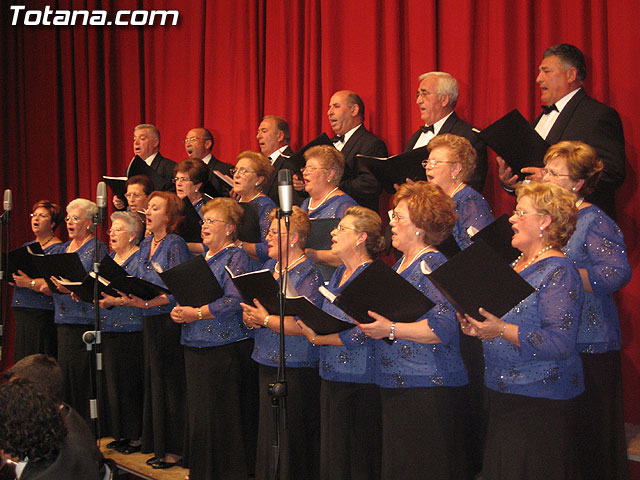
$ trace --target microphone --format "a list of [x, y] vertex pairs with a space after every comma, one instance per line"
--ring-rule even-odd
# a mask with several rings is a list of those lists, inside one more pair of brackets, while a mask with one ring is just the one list
[[281, 214], [284, 216], [289, 216], [292, 214], [293, 194], [293, 190], [292, 171], [288, 169], [283, 169], [278, 172], [278, 192]]
[[7, 223], [9, 221], [10, 213], [13, 207], [12, 192], [9, 188], [4, 191], [4, 200], [3, 204], [4, 210], [3, 221], [4, 219]]
[[107, 188], [106, 183], [101, 181], [97, 186], [96, 203], [98, 207], [98, 223], [103, 224], [106, 215], [107, 199]]

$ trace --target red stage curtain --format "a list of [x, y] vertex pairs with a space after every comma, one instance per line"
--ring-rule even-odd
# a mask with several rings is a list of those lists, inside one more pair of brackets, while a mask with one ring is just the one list
[[[239, 151], [258, 148], [254, 133], [263, 114], [278, 114], [289, 121], [294, 149], [329, 128], [325, 113], [331, 93], [347, 87], [360, 93], [366, 104], [366, 126], [384, 139], [391, 153], [398, 153], [420, 122], [414, 99], [418, 74], [433, 70], [448, 71], [459, 80], [461, 92], [457, 112], [480, 129], [515, 107], [532, 120], [539, 110], [539, 95], [534, 78], [544, 48], [563, 41], [579, 46], [587, 56], [588, 74], [585, 87], [592, 96], [615, 107], [622, 117], [627, 143], [628, 174], [626, 183], [618, 192], [619, 223], [624, 231], [635, 276], [618, 296], [624, 335], [625, 396], [628, 420], [640, 424], [640, 329], [631, 315], [640, 292], [638, 234], [640, 207], [636, 173], [639, 163], [640, 127], [635, 120], [640, 105], [637, 84], [639, 49], [635, 23], [636, 1], [466, 0], [286, 0], [219, 2], [192, 1], [58, 0], [51, 8], [126, 9], [179, 9], [179, 26], [127, 27], [90, 27], [12, 26], [8, 4], [0, 10], [0, 107], [3, 117], [0, 133], [0, 147], [3, 157], [0, 181], [3, 188], [13, 188], [15, 203], [12, 246], [29, 238], [28, 211], [34, 202], [44, 197], [64, 204], [77, 196], [95, 198], [95, 185], [103, 174], [122, 174], [132, 155], [132, 128], [139, 123], [154, 123], [162, 133], [161, 152], [176, 161], [185, 158], [182, 139], [189, 128], [204, 124], [215, 134], [215, 156], [233, 164]], [[499, 187], [492, 163], [484, 193], [498, 214], [511, 210], [514, 202]], [[31, 1], [27, 8], [40, 10], [49, 2]]]

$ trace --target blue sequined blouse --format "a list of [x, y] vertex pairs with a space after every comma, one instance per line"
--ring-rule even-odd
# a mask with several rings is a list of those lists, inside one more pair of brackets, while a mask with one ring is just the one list
[[[318, 306], [322, 305], [323, 298], [317, 288], [323, 284], [317, 266], [307, 258], [288, 272], [289, 280], [299, 295], [305, 297]], [[285, 335], [286, 366], [295, 368], [306, 367], [316, 367], [318, 363], [318, 347], [314, 347], [304, 336], [295, 336]], [[279, 334], [269, 328], [259, 328], [254, 331], [255, 342], [252, 357], [258, 363], [276, 368], [279, 364]], [[264, 266], [274, 273], [276, 260], [272, 259]], [[270, 321], [279, 321], [278, 312], [269, 312], [272, 316]]]
[[480, 230], [494, 221], [494, 218], [490, 208], [484, 197], [470, 186], [467, 185], [454, 195], [453, 199], [455, 203], [454, 211], [458, 214], [458, 218], [452, 233], [458, 245], [462, 249], [467, 248], [472, 242], [467, 231], [468, 227], [472, 226]]
[[270, 228], [271, 222], [269, 219], [269, 215], [272, 210], [277, 207], [271, 198], [267, 196], [258, 196], [249, 203], [256, 203], [259, 207], [258, 215], [261, 235], [261, 239], [260, 243], [255, 244], [256, 254], [260, 263], [263, 264], [269, 260], [268, 251], [268, 246], [266, 240], [267, 234]]
[[[184, 240], [179, 236], [175, 234], [167, 234], [155, 251], [151, 259], [149, 257], [153, 238], [153, 234], [148, 236], [142, 240], [138, 254], [137, 268], [135, 269], [136, 277], [146, 280], [159, 286], [166, 287], [154, 267], [154, 263], [163, 271], [167, 270], [184, 262], [192, 257]], [[152, 316], [170, 312], [175, 305], [172, 297], [168, 295], [169, 304], [151, 308], [143, 309], [143, 316]]]
[[235, 275], [250, 272], [250, 259], [247, 253], [239, 247], [231, 246], [218, 251], [212, 258], [206, 261], [224, 292], [223, 296], [208, 305], [210, 312], [216, 318], [199, 320], [182, 325], [181, 344], [191, 347], [214, 347], [244, 340], [250, 337], [249, 331], [242, 320], [242, 309], [239, 304], [242, 299], [225, 268], [227, 265]]
[[[53, 294], [55, 310], [55, 322], [59, 324], [94, 324], [94, 313], [93, 304], [82, 301], [77, 302], [68, 294]], [[75, 252], [79, 257], [86, 271], [89, 272], [92, 268], [94, 259], [95, 245], [94, 239], [90, 239], [79, 248]], [[98, 260], [108, 253], [107, 247], [100, 241], [98, 241]], [[71, 241], [58, 244], [60, 249], [51, 253], [66, 253]]]
[[[29, 288], [14, 287], [12, 303], [12, 307], [31, 308], [45, 310], [53, 310], [54, 308], [53, 297], [40, 292], [37, 292]], [[61, 248], [62, 243], [57, 243], [46, 247], [43, 251], [45, 254], [62, 253]], [[24, 244], [25, 245], [29, 245], [35, 243], [35, 241], [31, 241]], [[12, 277], [9, 281], [13, 281]]]
[[[467, 385], [467, 374], [460, 354], [459, 343], [459, 326], [454, 309], [439, 291], [421, 271], [420, 264], [423, 259], [431, 269], [435, 270], [447, 260], [441, 252], [427, 252], [422, 255], [403, 271], [400, 275], [436, 304], [421, 320], [428, 319], [430, 329], [437, 335], [441, 342], [437, 344], [425, 344], [408, 340], [398, 339], [391, 345], [382, 340], [377, 340], [375, 347], [376, 369], [376, 382], [380, 387], [395, 388], [458, 386]], [[397, 271], [401, 263], [400, 259], [393, 268]]]
[[[110, 309], [101, 309], [102, 330], [106, 332], [121, 333], [142, 331], [143, 325], [143, 314], [142, 309], [136, 307], [126, 306], [115, 306]], [[140, 250], [129, 256], [121, 266], [130, 275], [135, 275], [139, 261], [138, 257]], [[110, 252], [110, 257], [115, 258], [115, 252]]]
[[[345, 346], [320, 346], [319, 373], [324, 380], [357, 383], [374, 383], [374, 375], [375, 371], [374, 348], [375, 341], [365, 336], [359, 328], [355, 327], [339, 333], [340, 338]], [[336, 295], [370, 263], [358, 267], [349, 279], [342, 286], [338, 285], [346, 268], [343, 264], [337, 268], [326, 288]], [[352, 318], [325, 299], [322, 309], [334, 316], [350, 323], [354, 323]]]
[[310, 197], [306, 198], [301, 205], [302, 210], [308, 213], [309, 218], [343, 218], [347, 209], [352, 206], [357, 206], [358, 204], [353, 198], [346, 194], [342, 194], [330, 198], [317, 208], [310, 212], [309, 209]]
[[598, 207], [592, 205], [579, 210], [576, 230], [563, 250], [566, 256], [575, 262], [576, 268], [586, 269], [593, 292], [585, 292], [585, 297], [577, 344], [578, 351], [584, 353], [600, 353], [621, 348], [621, 334], [617, 307], [612, 294], [628, 283], [631, 277], [631, 269], [627, 256], [623, 235], [617, 224]]
[[498, 337], [490, 340], [483, 340], [485, 363], [485, 383], [488, 388], [501, 392], [526, 396], [561, 400], [575, 397], [584, 390], [582, 364], [576, 348], [576, 342], [584, 296], [581, 279], [571, 260], [565, 257], [547, 257], [524, 269], [520, 275], [535, 288], [534, 292], [503, 316], [502, 321], [518, 325], [520, 347]]

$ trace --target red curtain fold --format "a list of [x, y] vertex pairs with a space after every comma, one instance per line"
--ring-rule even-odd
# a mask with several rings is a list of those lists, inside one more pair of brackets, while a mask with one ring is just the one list
[[[618, 194], [619, 223], [625, 235], [635, 276], [618, 295], [624, 338], [623, 360], [628, 421], [640, 423], [640, 330], [631, 315], [640, 293], [638, 234], [640, 207], [637, 176], [640, 129], [635, 119], [640, 103], [635, 82], [639, 49], [634, 21], [637, 6], [634, 1], [470, 0], [240, 0], [233, 2], [158, 0], [61, 0], [55, 2], [29, 1], [28, 9], [84, 9], [174, 9], [180, 12], [178, 26], [66, 27], [11, 25], [12, 13], [5, 5], [0, 10], [0, 108], [3, 120], [0, 129], [0, 147], [3, 157], [0, 181], [3, 188], [13, 188], [16, 206], [12, 228], [13, 247], [31, 237], [27, 216], [32, 203], [44, 197], [64, 204], [76, 197], [94, 198], [96, 184], [103, 174], [121, 175], [132, 156], [132, 129], [138, 123], [153, 123], [160, 129], [162, 154], [178, 161], [185, 157], [183, 135], [193, 126], [206, 125], [215, 135], [214, 155], [232, 164], [241, 150], [257, 150], [256, 129], [262, 115], [277, 114], [289, 121], [295, 149], [323, 131], [332, 133], [325, 115], [331, 93], [344, 87], [359, 92], [366, 104], [365, 125], [387, 142], [390, 153], [398, 153], [420, 122], [414, 95], [419, 74], [433, 70], [449, 71], [461, 84], [457, 113], [481, 129], [515, 107], [532, 120], [539, 110], [539, 93], [534, 80], [543, 49], [560, 41], [578, 45], [587, 57], [588, 76], [585, 86], [591, 96], [615, 107], [622, 117], [627, 144], [628, 177]], [[513, 200], [499, 188], [492, 156], [485, 194], [497, 214], [512, 210]]]

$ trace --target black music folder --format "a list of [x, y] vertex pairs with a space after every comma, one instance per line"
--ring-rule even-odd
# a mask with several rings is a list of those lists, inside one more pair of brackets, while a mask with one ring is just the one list
[[[59, 283], [77, 296], [81, 300], [88, 303], [94, 303], [95, 272], [90, 272], [83, 281], [71, 281], [64, 278], [58, 279]], [[102, 293], [119, 298], [120, 294], [114, 288], [109, 285], [110, 282], [101, 276], [98, 276], [98, 299], [102, 298]]]
[[42, 276], [33, 261], [32, 254], [44, 254], [43, 250], [38, 242], [35, 242], [28, 245], [26, 245], [2, 254], [3, 258], [3, 264], [6, 269], [7, 273], [6, 279], [10, 282], [13, 282], [13, 274], [18, 272], [18, 269], [31, 278], [38, 278]]
[[201, 218], [197, 211], [191, 202], [188, 197], [183, 197], [183, 221], [180, 225], [178, 231], [179, 235], [188, 243], [202, 243], [201, 232], [201, 223], [200, 225]]
[[[309, 149], [314, 146], [321, 145], [327, 145], [334, 146], [327, 134], [323, 132], [319, 136], [312, 140], [290, 156], [282, 155], [282, 156], [291, 160], [290, 164], [303, 166], [305, 163], [304, 157], [304, 153]], [[296, 171], [292, 173], [300, 173]]]
[[543, 167], [543, 158], [550, 145], [536, 131], [517, 109], [515, 109], [484, 129], [479, 134], [480, 138], [496, 152], [511, 168], [514, 175], [518, 175], [521, 180], [526, 176], [520, 172], [523, 167]]
[[536, 290], [517, 273], [513, 269], [494, 249], [481, 240], [477, 240], [466, 249], [442, 265], [434, 271], [429, 273], [423, 264], [423, 272], [460, 313], [467, 313], [479, 321], [485, 320], [477, 311], [481, 307], [500, 318], [521, 301]]
[[129, 167], [127, 172], [127, 176], [130, 177], [137, 175], [145, 175], [151, 179], [153, 183], [156, 190], [162, 190], [165, 184], [166, 180], [161, 176], [154, 170], [143, 160], [137, 154], [133, 159]]
[[454, 236], [451, 233], [445, 240], [435, 247], [448, 259], [452, 258], [456, 255], [461, 252], [461, 250]]
[[218, 299], [224, 295], [224, 291], [217, 280], [206, 261], [201, 254], [191, 259], [163, 272], [159, 272], [159, 275], [175, 299], [177, 303], [183, 306], [200, 307], [208, 304]]
[[28, 246], [28, 249], [32, 255], [33, 262], [40, 273], [39, 277], [43, 277], [47, 284], [52, 291], [58, 293], [58, 290], [50, 279], [50, 277], [61, 278], [77, 282], [82, 282], [87, 275], [87, 273], [77, 253], [59, 253], [46, 255], [34, 253]]
[[503, 214], [488, 225], [470, 237], [472, 241], [482, 240], [491, 247], [509, 264], [516, 260], [521, 252], [510, 244], [513, 236], [513, 231], [507, 214]]
[[416, 181], [426, 181], [426, 177], [425, 170], [422, 166], [422, 161], [428, 159], [429, 153], [426, 145], [403, 153], [386, 158], [382, 157], [376, 157], [357, 154], [356, 157], [377, 179], [388, 193], [395, 193], [394, 183], [400, 185], [406, 183], [407, 178]]
[[255, 203], [245, 202], [238, 202], [244, 211], [242, 223], [238, 233], [238, 237], [242, 242], [253, 243], [261, 243], [261, 233], [259, 219], [259, 205]]
[[340, 218], [311, 218], [311, 230], [306, 242], [305, 247], [317, 250], [328, 250], [331, 248], [332, 242], [331, 232], [336, 228], [340, 221]]
[[114, 289], [127, 295], [131, 294], [145, 300], [150, 300], [164, 293], [169, 293], [169, 290], [165, 288], [140, 278], [129, 275], [125, 269], [114, 261], [108, 254], [101, 259], [99, 272], [100, 276], [108, 281], [108, 285]]
[[112, 191], [114, 195], [118, 197], [122, 201], [127, 205], [126, 196], [125, 198], [126, 190], [126, 182], [128, 179], [128, 177], [124, 177], [106, 176], [106, 175], [102, 178]]

